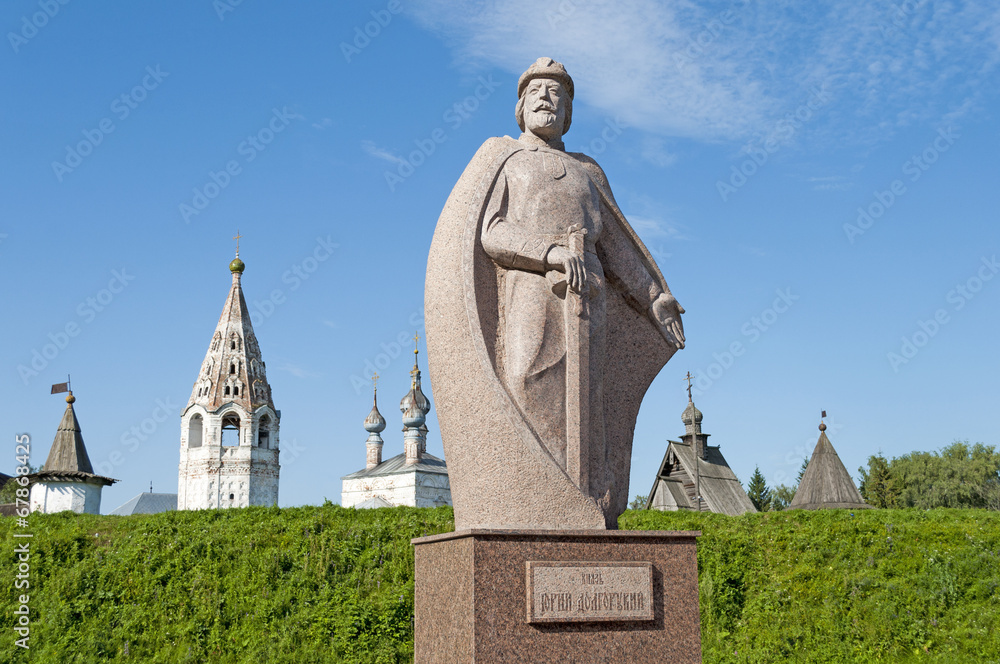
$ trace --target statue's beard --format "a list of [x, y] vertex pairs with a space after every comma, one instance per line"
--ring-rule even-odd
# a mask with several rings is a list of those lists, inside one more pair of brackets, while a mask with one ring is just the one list
[[557, 120], [556, 112], [544, 109], [537, 111], [532, 111], [530, 120], [527, 124], [529, 130], [542, 130], [547, 134], [556, 128]]

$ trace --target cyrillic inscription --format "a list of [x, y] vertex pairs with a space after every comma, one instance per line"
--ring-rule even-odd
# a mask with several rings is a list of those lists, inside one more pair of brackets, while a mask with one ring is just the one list
[[653, 619], [652, 584], [652, 564], [648, 562], [628, 562], [528, 561], [526, 565], [527, 579], [527, 622], [585, 622], [608, 621], [644, 621]]

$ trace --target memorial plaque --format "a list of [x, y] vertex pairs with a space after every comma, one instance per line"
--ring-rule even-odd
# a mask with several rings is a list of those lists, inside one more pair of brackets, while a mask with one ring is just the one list
[[527, 623], [566, 622], [645, 621], [653, 620], [652, 562], [634, 562], [526, 561]]

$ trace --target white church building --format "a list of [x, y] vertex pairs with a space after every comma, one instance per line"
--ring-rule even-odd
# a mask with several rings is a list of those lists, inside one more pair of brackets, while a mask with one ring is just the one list
[[236, 258], [229, 264], [233, 282], [187, 406], [182, 411], [177, 509], [186, 510], [275, 505], [278, 500], [279, 470], [279, 433], [280, 411], [275, 409], [262, 358], [241, 285], [241, 277], [246, 265], [240, 260], [237, 246]]
[[447, 469], [444, 461], [426, 452], [426, 441], [428, 430], [425, 421], [431, 405], [421, 388], [421, 374], [417, 361], [418, 350], [414, 349], [415, 361], [411, 374], [411, 389], [400, 402], [403, 423], [404, 449], [402, 453], [383, 461], [382, 454], [384, 442], [380, 435], [387, 425], [377, 406], [377, 388], [374, 394], [372, 409], [364, 421], [364, 427], [369, 434], [366, 444], [367, 463], [365, 468], [342, 477], [341, 506], [346, 507], [368, 508], [400, 506], [433, 507], [452, 504]]

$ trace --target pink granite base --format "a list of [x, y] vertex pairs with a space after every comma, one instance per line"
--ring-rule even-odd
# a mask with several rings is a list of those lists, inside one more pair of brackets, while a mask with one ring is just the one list
[[[468, 530], [414, 539], [415, 551], [415, 664], [425, 664], [562, 662], [582, 664], [620, 662], [688, 664], [701, 663], [696, 546], [697, 531], [592, 531]], [[647, 562], [652, 564], [652, 620], [528, 623], [526, 568], [528, 561]]]

